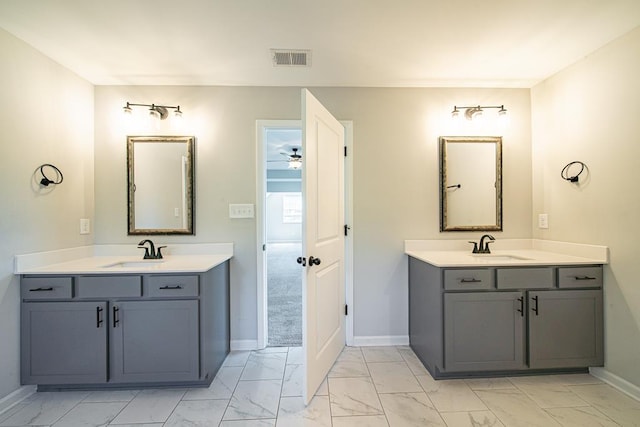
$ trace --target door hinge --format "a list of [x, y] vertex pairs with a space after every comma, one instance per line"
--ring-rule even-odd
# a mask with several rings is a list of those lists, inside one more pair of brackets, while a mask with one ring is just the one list
[[348, 315], [348, 306], [349, 305], [345, 304], [345, 315]]
[[344, 236], [348, 236], [348, 230], [352, 229], [346, 224], [344, 226]]
[[266, 244], [263, 244], [262, 246], [262, 250], [265, 251], [266, 251]]
[[344, 157], [347, 157], [347, 146], [344, 146]]

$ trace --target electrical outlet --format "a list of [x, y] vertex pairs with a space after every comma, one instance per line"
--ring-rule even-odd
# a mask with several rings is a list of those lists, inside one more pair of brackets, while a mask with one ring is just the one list
[[229, 204], [229, 218], [254, 218], [254, 204]]
[[88, 219], [80, 219], [80, 234], [90, 234], [90, 220]]
[[538, 228], [543, 229], [547, 229], [549, 228], [548, 219], [548, 214], [544, 213], [545, 214], [539, 214], [538, 217]]

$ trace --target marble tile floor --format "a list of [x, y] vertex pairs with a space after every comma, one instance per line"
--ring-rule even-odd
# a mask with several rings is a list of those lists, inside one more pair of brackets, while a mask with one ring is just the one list
[[322, 427], [487, 426], [580, 426], [640, 426], [640, 403], [588, 374], [435, 381], [424, 368], [410, 347], [346, 347], [311, 403], [306, 408], [302, 401], [302, 356], [300, 347], [273, 347], [258, 351], [232, 352], [208, 389], [152, 389], [131, 391], [58, 392], [34, 394], [0, 415], [0, 426], [112, 426], [129, 427], [206, 426], [235, 427], [297, 426]]

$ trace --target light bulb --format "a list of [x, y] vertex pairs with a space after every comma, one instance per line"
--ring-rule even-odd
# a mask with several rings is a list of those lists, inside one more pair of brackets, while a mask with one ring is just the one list
[[156, 109], [155, 106], [151, 105], [153, 106], [149, 109], [149, 113], [150, 117], [152, 117], [156, 119], [160, 119], [161, 115], [160, 114]]
[[302, 160], [300, 159], [293, 159], [289, 160], [288, 168], [296, 170], [301, 168], [302, 164]]

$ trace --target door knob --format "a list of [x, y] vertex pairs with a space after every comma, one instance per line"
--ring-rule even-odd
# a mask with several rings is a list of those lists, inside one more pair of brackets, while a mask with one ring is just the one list
[[316, 258], [312, 256], [309, 259], [309, 265], [311, 266], [315, 265], [319, 265], [321, 264], [321, 260], [318, 258]]
[[306, 258], [304, 257], [298, 257], [296, 261], [299, 264], [304, 267], [306, 266]]

